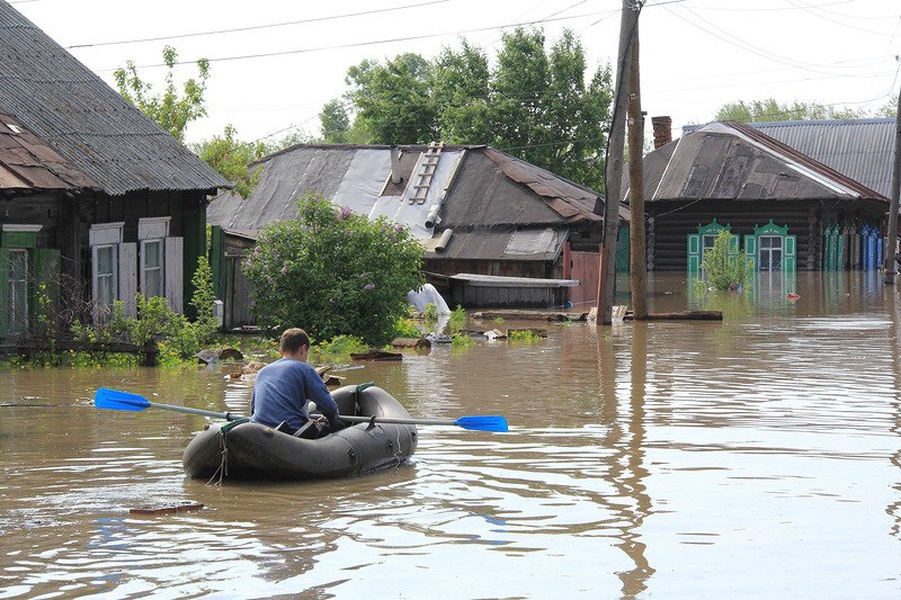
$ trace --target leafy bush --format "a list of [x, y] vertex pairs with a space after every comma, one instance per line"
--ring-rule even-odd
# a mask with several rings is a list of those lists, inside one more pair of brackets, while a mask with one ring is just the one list
[[383, 218], [371, 220], [344, 207], [340, 211], [320, 195], [310, 194], [298, 201], [298, 218], [272, 224], [263, 231], [257, 245], [244, 262], [243, 271], [253, 285], [253, 300], [259, 326], [277, 331], [290, 326], [301, 326], [317, 339], [331, 339], [340, 335], [355, 335], [374, 347], [393, 339], [398, 321], [406, 312], [408, 290], [419, 288], [424, 282], [419, 270], [423, 249], [408, 230]]
[[350, 358], [350, 354], [355, 353], [365, 353], [370, 349], [361, 339], [354, 336], [346, 335], [340, 335], [327, 342], [321, 344], [315, 345], [311, 348], [311, 362], [321, 364], [347, 362]]
[[731, 240], [733, 236], [729, 231], [723, 230], [717, 236], [713, 248], [705, 251], [700, 267], [703, 273], [707, 285], [713, 289], [724, 290], [745, 284], [753, 271], [753, 262], [743, 254], [733, 255], [730, 251]]
[[447, 327], [450, 332], [457, 332], [465, 328], [468, 321], [465, 309], [458, 305], [455, 309], [452, 310], [450, 316]]

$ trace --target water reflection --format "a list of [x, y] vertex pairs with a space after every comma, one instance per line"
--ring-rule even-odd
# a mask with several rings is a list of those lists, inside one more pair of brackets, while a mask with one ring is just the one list
[[[89, 401], [98, 385], [138, 392], [155, 400], [217, 411], [245, 412], [252, 383], [212, 369], [173, 373], [161, 370], [23, 370], [0, 372], [0, 482], [0, 597], [149, 597], [447, 597], [475, 598], [548, 597], [580, 598], [847, 597], [849, 577], [859, 598], [893, 598], [901, 596], [901, 405], [901, 366], [897, 291], [877, 284], [867, 274], [797, 274], [794, 301], [782, 296], [785, 287], [758, 289], [757, 295], [692, 295], [684, 275], [653, 279], [650, 311], [722, 308], [725, 322], [619, 323], [609, 327], [547, 324], [548, 339], [537, 342], [485, 342], [459, 351], [437, 344], [429, 355], [407, 354], [401, 363], [374, 363], [341, 372], [347, 383], [375, 381], [424, 419], [486, 413], [506, 414], [513, 428], [507, 435], [423, 426], [413, 464], [374, 476], [303, 484], [229, 483], [219, 487], [183, 478], [180, 460], [185, 443], [205, 422], [200, 416], [160, 411], [129, 413], [93, 410]], [[201, 511], [148, 517], [129, 515], [129, 508], [186, 501], [203, 503]], [[530, 323], [474, 323], [474, 330]]]

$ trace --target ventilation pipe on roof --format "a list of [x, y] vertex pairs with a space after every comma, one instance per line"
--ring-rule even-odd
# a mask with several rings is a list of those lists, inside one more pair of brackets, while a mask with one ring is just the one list
[[397, 185], [403, 181], [403, 177], [401, 174], [400, 158], [401, 152], [394, 144], [390, 148], [390, 157], [391, 179], [392, 184]]
[[436, 253], [442, 253], [446, 248], [453, 234], [453, 229], [445, 229], [442, 233], [434, 248]]
[[439, 214], [441, 208], [441, 204], [433, 204], [430, 208], [426, 218], [425, 225], [426, 229], [430, 229], [436, 226], [441, 220]]

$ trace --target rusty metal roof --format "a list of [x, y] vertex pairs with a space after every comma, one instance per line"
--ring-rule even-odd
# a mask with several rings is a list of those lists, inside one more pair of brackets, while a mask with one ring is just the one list
[[228, 182], [170, 135], [154, 123], [4, 0], [0, 0], [0, 109], [12, 116], [36, 137], [109, 195], [118, 195], [137, 190], [212, 190], [229, 186]]
[[100, 187], [53, 150], [11, 116], [0, 110], [0, 188], [9, 189], [37, 189], [42, 190], [88, 188]]
[[645, 192], [647, 201], [683, 199], [769, 199], [773, 200], [856, 199], [888, 203], [884, 196], [835, 170], [745, 124], [715, 122], [687, 133], [678, 140], [650, 154], [654, 158], [645, 165]]

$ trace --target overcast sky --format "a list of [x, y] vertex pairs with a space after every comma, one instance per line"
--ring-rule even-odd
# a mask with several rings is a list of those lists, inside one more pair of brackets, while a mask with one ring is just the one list
[[[12, 5], [112, 85], [112, 71], [130, 58], [138, 65], [141, 77], [162, 87], [161, 50], [166, 43], [176, 48], [182, 61], [191, 62], [205, 56], [212, 62], [207, 96], [208, 116], [188, 127], [188, 142], [209, 138], [231, 123], [241, 139], [279, 138], [298, 129], [318, 135], [318, 113], [325, 102], [346, 92], [346, 69], [366, 58], [382, 60], [411, 51], [432, 59], [444, 45], [458, 48], [461, 37], [486, 50], [492, 60], [497, 54], [503, 32], [519, 25], [542, 27], [550, 44], [568, 27], [580, 37], [592, 68], [616, 62], [621, 4], [618, 0], [334, 0], [328, 2], [197, 0], [11, 0]], [[724, 103], [773, 97], [781, 102], [806, 101], [876, 111], [898, 93], [901, 46], [901, 0], [647, 0], [640, 16], [641, 83], [643, 108], [650, 116], [671, 115], [676, 137], [684, 124], [709, 122]], [[178, 66], [177, 79], [196, 74], [196, 65]]]

